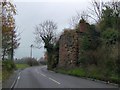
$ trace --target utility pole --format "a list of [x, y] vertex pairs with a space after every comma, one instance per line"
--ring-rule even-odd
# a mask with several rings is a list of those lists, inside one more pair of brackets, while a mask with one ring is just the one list
[[32, 52], [33, 44], [31, 44], [30, 48], [31, 46], [30, 56], [32, 59]]
[[31, 51], [30, 49], [30, 56], [32, 59], [32, 49], [33, 47], [39, 49], [41, 49], [41, 47], [38, 47], [32, 44], [30, 46]]

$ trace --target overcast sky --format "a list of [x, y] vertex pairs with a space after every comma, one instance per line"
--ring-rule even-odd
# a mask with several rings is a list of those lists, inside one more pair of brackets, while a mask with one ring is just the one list
[[[15, 16], [16, 22], [16, 24], [18, 28], [17, 33], [22, 32], [21, 36], [20, 44], [19, 48], [15, 50], [15, 56], [16, 58], [29, 57], [30, 55], [30, 46], [31, 44], [35, 44], [34, 34], [33, 34], [35, 30], [34, 27], [40, 23], [48, 19], [51, 20], [52, 20], [57, 23], [58, 27], [58, 32], [62, 32], [64, 28], [68, 28], [69, 26], [69, 21], [72, 16], [76, 15], [76, 12], [78, 12], [80, 13], [84, 11], [88, 8], [90, 4], [90, 0], [49, 0], [49, 3], [48, 0], [28, 0], [14, 0], [17, 2], [14, 2], [17, 8], [18, 15]], [[44, 48], [39, 49], [33, 48], [33, 57], [38, 58], [38, 59], [44, 55]]]

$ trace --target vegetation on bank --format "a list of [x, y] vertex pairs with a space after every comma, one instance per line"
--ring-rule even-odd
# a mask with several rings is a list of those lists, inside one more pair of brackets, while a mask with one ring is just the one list
[[[100, 69], [93, 66], [94, 67], [90, 67], [89, 69], [89, 70], [86, 68], [72, 68], [72, 69], [58, 68], [57, 68], [53, 70], [57, 73], [60, 73], [74, 76], [85, 78], [91, 78], [93, 80], [99, 80], [104, 81], [108, 83], [116, 83], [116, 84], [120, 83], [120, 79], [117, 74], [113, 74], [110, 76], [108, 75], [107, 77], [106, 74], [103, 69], [102, 72]], [[92, 68], [92, 70], [90, 70], [90, 68]]]
[[14, 16], [16, 15], [17, 11], [16, 12], [16, 7], [13, 3], [8, 1], [7, 3], [5, 0], [2, 0], [4, 1], [0, 3], [2, 6], [3, 11], [4, 9], [4, 15], [3, 13], [1, 14], [2, 20], [1, 18], [2, 22], [2, 50], [1, 48], [2, 52], [2, 81], [4, 81], [9, 78], [9, 77], [13, 72], [16, 68], [15, 64], [13, 60], [14, 56], [14, 50], [17, 49], [20, 44], [19, 42], [20, 38], [18, 34], [17, 35], [17, 30], [15, 22], [15, 20]]
[[[100, 14], [101, 13], [102, 13], [98, 22], [94, 24], [90, 24], [82, 17], [80, 21], [81, 24], [81, 22], [87, 25], [84, 27], [86, 31], [82, 33], [80, 38], [77, 38], [81, 40], [79, 46], [80, 48], [77, 54], [76, 55], [79, 53], [77, 61], [76, 66], [72, 67], [72, 68], [64, 66], [65, 67], [60, 68], [59, 65], [54, 69], [56, 72], [60, 72], [66, 74], [83, 77], [93, 78], [105, 81], [107, 81], [115, 83], [120, 84], [120, 61], [119, 56], [120, 56], [118, 52], [120, 51], [120, 26], [119, 28], [120, 22], [120, 11], [119, 13], [120, 7], [120, 2], [106, 2], [102, 7]], [[81, 26], [79, 24], [73, 29], [76, 31], [80, 30]], [[68, 32], [72, 34], [72, 33], [69, 29]], [[97, 3], [96, 1], [95, 5]], [[58, 60], [60, 59], [55, 59]], [[118, 9], [115, 9], [116, 8]]]
[[2, 80], [3, 82], [9, 78], [10, 76], [11, 75], [12, 75], [15, 70], [29, 68], [27, 67], [34, 66], [39, 65], [39, 64], [36, 59], [27, 57], [28, 58], [24, 58], [21, 60], [14, 61], [12, 60], [6, 60], [2, 61]]
[[10, 60], [5, 60], [3, 61], [2, 62], [2, 82], [3, 82], [8, 79], [13, 72], [16, 68], [14, 61]]

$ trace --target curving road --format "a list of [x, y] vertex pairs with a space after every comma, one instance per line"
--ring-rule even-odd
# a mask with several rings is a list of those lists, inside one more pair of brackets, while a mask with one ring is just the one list
[[14, 88], [116, 88], [116, 87], [111, 85], [99, 82], [92, 81], [90, 80], [82, 79], [77, 77], [61, 74], [50, 71], [47, 70], [47, 66], [39, 66], [37, 67], [31, 67], [24, 70], [20, 73], [19, 74], [17, 79], [17, 83], [16, 81]]

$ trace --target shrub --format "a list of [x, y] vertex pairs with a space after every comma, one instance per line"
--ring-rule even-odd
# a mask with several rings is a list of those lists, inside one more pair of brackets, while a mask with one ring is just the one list
[[39, 61], [40, 64], [45, 65], [48, 63], [45, 61]]
[[30, 66], [34, 66], [39, 65], [38, 61], [34, 58], [28, 58], [30, 57], [26, 58], [27, 64]]
[[119, 36], [119, 32], [117, 30], [111, 29], [108, 28], [108, 29], [102, 32], [102, 37], [105, 43], [108, 45], [116, 44], [117, 41]]
[[14, 61], [10, 60], [5, 60], [3, 61], [2, 62], [2, 82], [3, 82], [10, 77], [10, 76], [16, 68]]
[[14, 61], [10, 60], [6, 60], [2, 62], [2, 68], [7, 70], [7, 71], [11, 70], [9, 71], [16, 69], [16, 67]]

